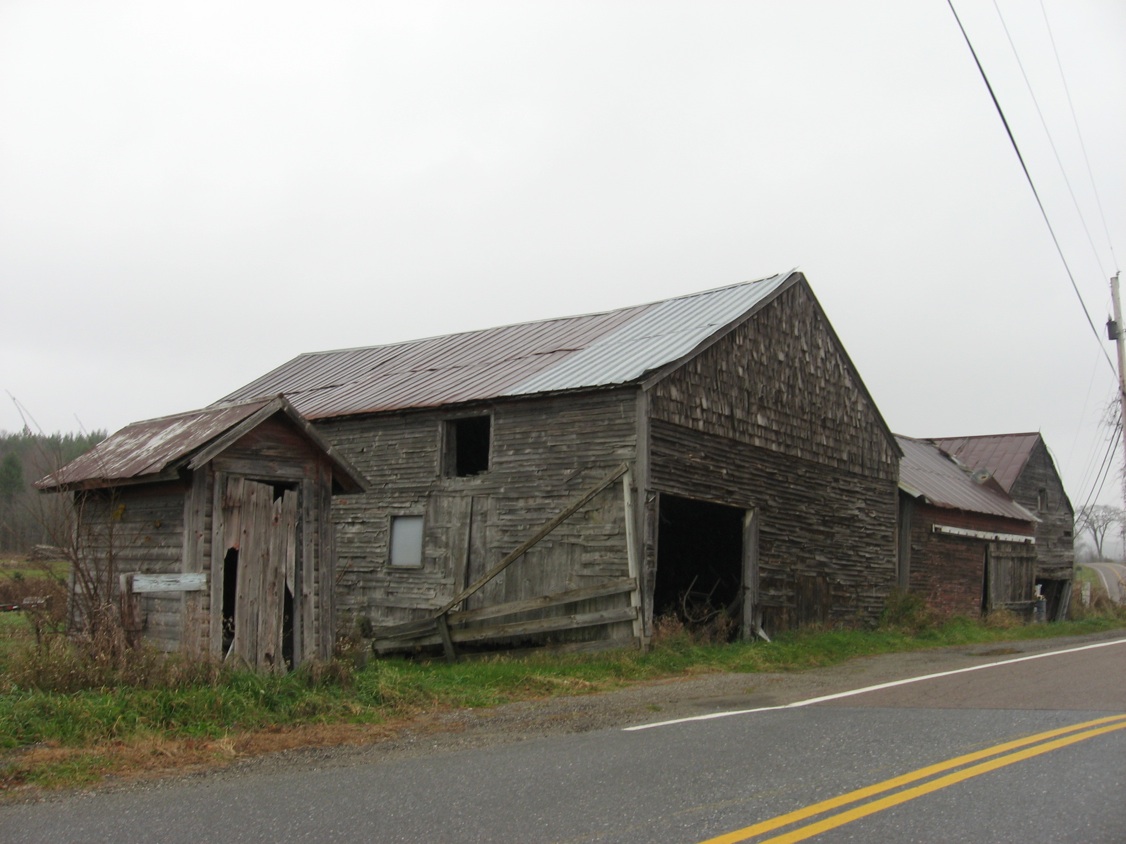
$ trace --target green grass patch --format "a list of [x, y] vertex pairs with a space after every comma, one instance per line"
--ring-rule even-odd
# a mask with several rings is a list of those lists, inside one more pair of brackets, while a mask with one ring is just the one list
[[[516, 701], [611, 690], [634, 682], [713, 672], [779, 672], [829, 666], [855, 657], [955, 645], [982, 644], [1126, 629], [1126, 617], [1121, 615], [1046, 625], [995, 626], [985, 622], [955, 619], [914, 629], [886, 626], [876, 630], [820, 630], [784, 634], [769, 643], [703, 644], [684, 632], [659, 640], [649, 652], [617, 651], [581, 656], [538, 654], [522, 657], [497, 656], [454, 664], [396, 659], [375, 660], [359, 670], [347, 661], [308, 667], [284, 676], [266, 676], [214, 666], [179, 665], [173, 660], [143, 665], [146, 681], [86, 688], [52, 691], [14, 683], [7, 672], [0, 677], [0, 786], [5, 780], [58, 785], [81, 785], [94, 770], [110, 770], [102, 758], [107, 744], [142, 744], [155, 735], [163, 741], [200, 741], [308, 725], [375, 724], [432, 711], [485, 707]], [[17, 760], [24, 749], [43, 745], [76, 751], [62, 760], [28, 765]], [[46, 661], [58, 660], [63, 676], [71, 667], [55, 650], [44, 652]], [[0, 651], [0, 671], [7, 667]]]
[[24, 579], [29, 580], [43, 579], [66, 580], [70, 573], [70, 565], [66, 560], [38, 562], [14, 559], [1, 559], [0, 564], [0, 579], [7, 578], [18, 580]]
[[1081, 565], [1077, 565], [1075, 571], [1075, 581], [1081, 584], [1090, 584], [1093, 595], [1097, 592], [1105, 593], [1105, 589], [1103, 581], [1099, 574], [1094, 569]]

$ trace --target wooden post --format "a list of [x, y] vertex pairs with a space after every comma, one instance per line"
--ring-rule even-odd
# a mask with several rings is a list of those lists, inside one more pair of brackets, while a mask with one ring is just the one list
[[[1123, 458], [1126, 462], [1126, 341], [1124, 335], [1120, 297], [1119, 273], [1110, 279], [1114, 319], [1114, 331], [1117, 350], [1119, 385], [1119, 398], [1121, 410], [1123, 444], [1124, 442]], [[1123, 497], [1126, 502], [1126, 474], [1124, 474], [1123, 485]]]
[[633, 486], [633, 472], [628, 468], [622, 478], [623, 482], [628, 574], [635, 582], [635, 587], [630, 593], [630, 603], [636, 613], [633, 623], [633, 633], [643, 653], [647, 650], [648, 643], [644, 635], [644, 628], [641, 610], [641, 579], [639, 573], [639, 563], [636, 542], [636, 502]]

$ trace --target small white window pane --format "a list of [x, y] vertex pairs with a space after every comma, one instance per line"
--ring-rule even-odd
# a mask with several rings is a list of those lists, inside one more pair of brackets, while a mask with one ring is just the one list
[[423, 516], [393, 516], [391, 524], [390, 557], [391, 566], [421, 566], [422, 559]]

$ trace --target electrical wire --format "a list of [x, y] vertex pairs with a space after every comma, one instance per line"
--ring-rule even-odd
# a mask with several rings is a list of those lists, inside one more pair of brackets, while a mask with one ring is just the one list
[[1051, 237], [1074, 291], [1092, 332], [1112, 372], [1117, 376], [1115, 366], [1105, 348], [1101, 337], [1087, 308], [1039, 194], [1012, 130], [986, 73], [953, 4], [953, 0], [947, 0], [948, 5], [956, 21], [1004, 127]]
[[1093, 486], [1082, 506], [1076, 512], [1079, 519], [1075, 528], [1075, 534], [1080, 533], [1086, 526], [1090, 519], [1090, 511], [1091, 501], [1098, 499], [1110, 470], [1120, 437], [1122, 429], [1122, 420], [1120, 415], [1115, 425], [1100, 469], [1101, 479], [1096, 475], [1098, 482], [1097, 489]]
[[1106, 217], [1094, 176], [1083, 134], [1080, 128], [1074, 105], [1066, 79], [1052, 30], [1043, 1], [1040, 0], [1040, 5], [1059, 73], [1064, 89], [1080, 146], [1106, 238], [1108, 247], [1117, 272], [1119, 268]]
[[997, 1], [993, 0], [993, 5], [1035, 108], [1048, 141], [1084, 231], [1101, 274], [1105, 277], [1110, 277], [1103, 265], [1086, 220], [1079, 203], [1042, 110], [1008, 27]]

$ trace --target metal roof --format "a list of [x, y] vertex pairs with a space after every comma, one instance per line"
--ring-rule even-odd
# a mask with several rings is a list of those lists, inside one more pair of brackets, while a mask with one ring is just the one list
[[334, 478], [342, 489], [363, 489], [366, 484], [361, 475], [335, 452], [297, 413], [289, 402], [280, 396], [192, 411], [133, 423], [115, 433], [86, 453], [36, 483], [36, 487], [45, 491], [78, 488], [97, 488], [138, 482], [174, 479], [181, 467], [195, 468], [211, 459], [219, 451], [231, 444], [231, 437], [238, 438], [274, 414], [283, 413], [334, 463]]
[[964, 466], [933, 442], [895, 435], [903, 455], [900, 466], [900, 488], [914, 497], [923, 499], [937, 507], [998, 516], [1033, 523], [1038, 520], [1035, 516], [1008, 496], [1002, 489], [987, 478], [975, 480], [969, 467]]
[[225, 397], [222, 402], [243, 401], [265, 395], [283, 394], [306, 418], [323, 418], [617, 385], [633, 382], [691, 353], [803, 276], [795, 271], [765, 279], [610, 312], [534, 322], [380, 346], [303, 354]]
[[989, 471], [1006, 492], [1010, 492], [1041, 436], [1038, 432], [944, 438], [933, 438], [934, 442], [947, 452], [972, 469], [984, 469]]

